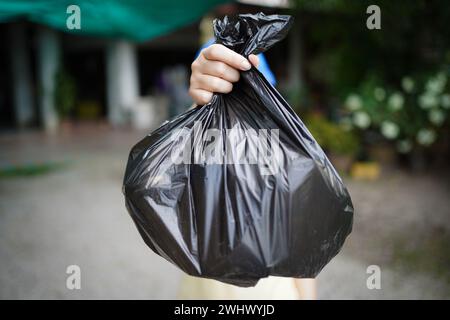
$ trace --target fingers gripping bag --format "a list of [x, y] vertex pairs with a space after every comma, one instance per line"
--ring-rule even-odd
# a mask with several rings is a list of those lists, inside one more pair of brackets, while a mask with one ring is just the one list
[[[270, 275], [287, 277], [314, 278], [339, 251], [352, 228], [353, 208], [349, 194], [342, 181], [322, 150], [300, 119], [284, 99], [256, 68], [241, 73], [240, 79], [229, 94], [215, 94], [208, 104], [191, 109], [159, 127], [132, 148], [126, 168], [123, 186], [127, 209], [145, 242], [152, 250], [190, 275], [213, 279], [243, 287], [254, 286], [260, 279]], [[245, 14], [213, 21], [216, 41], [246, 57], [263, 52], [285, 37], [292, 23], [290, 16], [260, 14]]]

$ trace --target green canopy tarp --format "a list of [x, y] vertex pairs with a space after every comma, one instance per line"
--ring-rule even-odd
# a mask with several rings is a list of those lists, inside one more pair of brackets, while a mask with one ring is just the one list
[[[139, 41], [144, 41], [164, 34], [195, 21], [218, 4], [230, 2], [230, 0], [110, 0], [14, 0], [7, 1], [0, 0], [0, 22], [6, 22], [19, 19], [25, 19], [37, 23], [46, 25], [66, 32], [109, 37], [121, 37]], [[81, 14], [81, 30], [69, 30], [65, 24], [69, 15], [66, 9], [71, 5], [79, 6]]]

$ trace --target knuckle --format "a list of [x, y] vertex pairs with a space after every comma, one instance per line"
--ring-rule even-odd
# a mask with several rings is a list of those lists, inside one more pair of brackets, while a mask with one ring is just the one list
[[191, 88], [188, 90], [188, 92], [191, 98], [193, 98], [195, 101], [196, 95], [195, 90]]
[[193, 71], [198, 69], [199, 65], [198, 59], [197, 59], [193, 61], [191, 65], [191, 70]]
[[207, 47], [209, 48], [206, 48], [201, 51], [201, 55], [206, 59], [210, 58], [210, 53], [211, 47]]
[[215, 90], [221, 90], [222, 88], [222, 83], [221, 79], [217, 78], [218, 77], [213, 77], [212, 79], [211, 77], [210, 83], [211, 87]]
[[216, 71], [217, 75], [221, 77], [222, 78], [226, 77], [227, 75], [227, 69], [225, 65], [226, 64], [220, 63], [216, 65]]
[[212, 93], [204, 92], [198, 96], [198, 98], [197, 102], [200, 104], [206, 104], [210, 101], [212, 97]]
[[190, 85], [192, 86], [196, 84], [197, 82], [196, 77], [194, 73], [192, 73], [190, 79]]
[[205, 104], [211, 101], [212, 97], [213, 94], [210, 92], [205, 92], [203, 95], [203, 100]]
[[217, 58], [219, 57], [222, 50], [219, 44], [213, 44], [208, 48], [209, 50], [209, 56], [212, 58]]

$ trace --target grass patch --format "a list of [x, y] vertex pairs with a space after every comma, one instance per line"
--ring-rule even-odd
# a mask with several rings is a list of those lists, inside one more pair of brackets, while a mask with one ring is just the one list
[[0, 178], [28, 177], [38, 176], [47, 174], [61, 169], [67, 167], [67, 163], [63, 162], [46, 162], [44, 163], [34, 163], [22, 165], [15, 165], [0, 167]]

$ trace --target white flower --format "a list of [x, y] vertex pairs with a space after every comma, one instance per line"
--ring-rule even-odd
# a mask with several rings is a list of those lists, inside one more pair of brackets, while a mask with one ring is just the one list
[[405, 91], [405, 92], [409, 93], [413, 91], [415, 84], [413, 80], [409, 77], [404, 77], [402, 80], [402, 87]]
[[445, 94], [441, 96], [441, 103], [442, 107], [446, 109], [450, 109], [450, 94]]
[[358, 95], [354, 94], [350, 94], [347, 98], [345, 104], [350, 111], [355, 111], [361, 108], [362, 106], [362, 102], [361, 98]]
[[416, 139], [418, 143], [424, 146], [428, 146], [432, 144], [433, 144], [436, 139], [436, 134], [433, 130], [429, 129], [420, 129], [418, 133], [417, 134]]
[[374, 90], [374, 96], [376, 100], [380, 102], [384, 100], [386, 95], [386, 93], [384, 89], [380, 87], [376, 87]]
[[381, 132], [385, 138], [386, 137], [388, 139], [395, 139], [398, 135], [400, 130], [398, 125], [391, 121], [383, 121], [381, 125]]
[[400, 110], [403, 106], [404, 102], [404, 96], [399, 93], [395, 93], [391, 95], [388, 100], [388, 106], [389, 106], [391, 110], [396, 111]]
[[429, 111], [428, 116], [429, 119], [432, 124], [440, 126], [445, 120], [445, 113], [438, 109], [433, 109]]
[[411, 141], [407, 140], [400, 140], [402, 141], [398, 141], [396, 146], [398, 151], [401, 153], [407, 153], [411, 151], [412, 149], [412, 145]]
[[353, 123], [358, 127], [362, 129], [365, 129], [369, 127], [371, 123], [371, 121], [370, 117], [367, 113], [362, 111], [358, 111], [353, 114]]
[[439, 72], [436, 77], [436, 78], [443, 84], [444, 88], [447, 83], [447, 76], [445, 72]]
[[423, 109], [429, 109], [434, 107], [438, 105], [438, 101], [437, 97], [434, 94], [426, 93], [419, 96], [418, 100], [419, 106]]
[[436, 77], [429, 79], [426, 85], [426, 90], [430, 92], [431, 93], [437, 94], [441, 93], [444, 89], [446, 85], [447, 80], [445, 74], [443, 73], [439, 73]]

